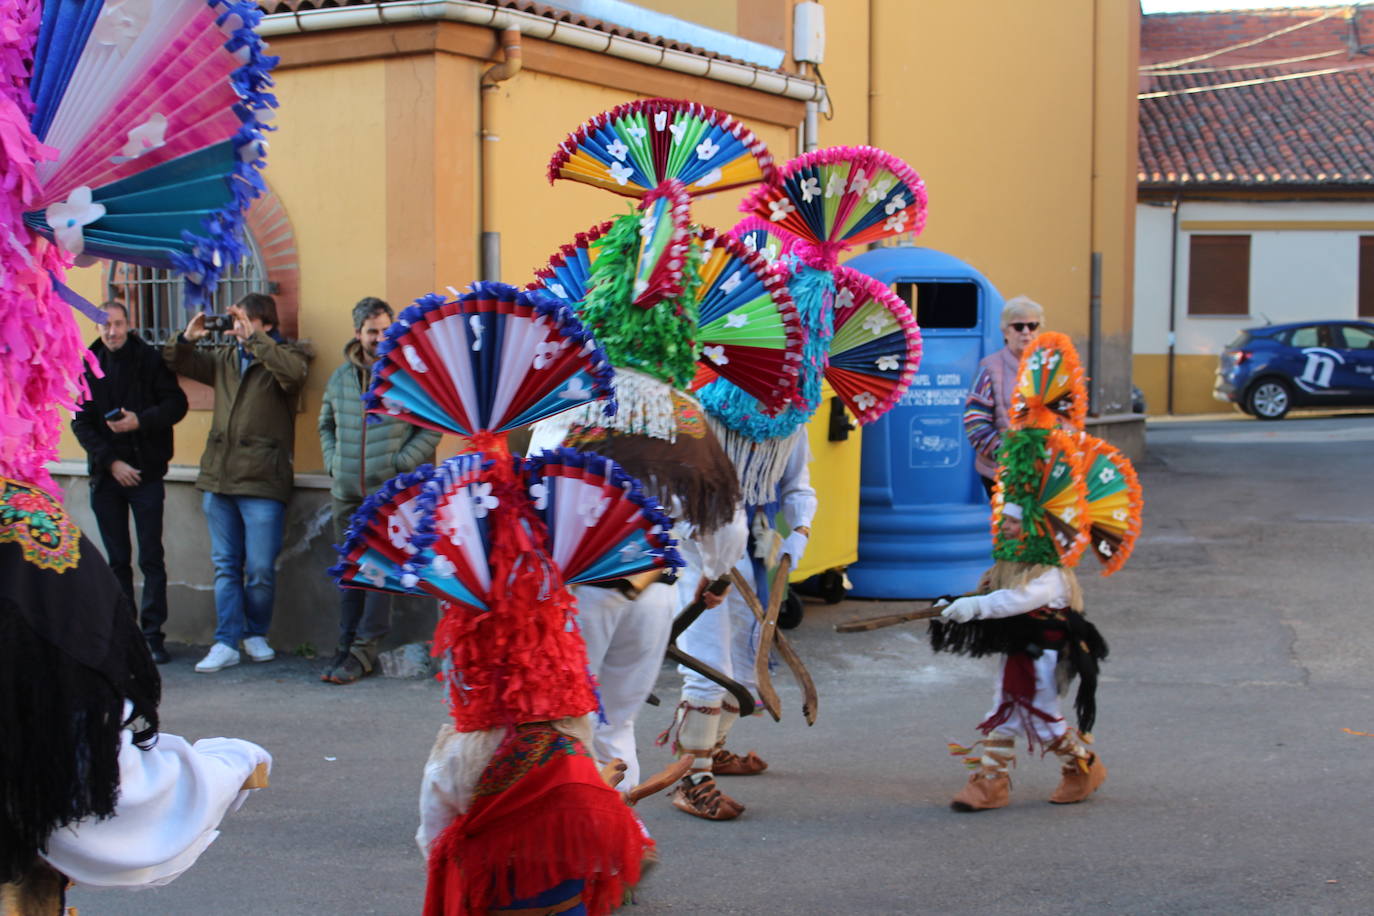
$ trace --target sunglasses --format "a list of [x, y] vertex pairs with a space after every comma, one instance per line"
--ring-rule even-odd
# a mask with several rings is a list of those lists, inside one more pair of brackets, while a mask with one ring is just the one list
[[1027, 331], [1036, 331], [1040, 325], [1039, 322], [1012, 322], [1008, 326], [1018, 332]]

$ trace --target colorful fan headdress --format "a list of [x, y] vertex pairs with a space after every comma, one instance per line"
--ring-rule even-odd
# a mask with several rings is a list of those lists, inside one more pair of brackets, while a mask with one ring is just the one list
[[765, 145], [733, 117], [696, 103], [658, 98], [629, 102], [591, 118], [560, 144], [547, 169], [550, 183], [562, 177], [640, 199], [639, 213], [633, 216], [637, 236], [616, 234], [614, 243], [634, 248], [630, 288], [632, 304], [644, 309], [682, 294], [689, 280], [683, 276], [690, 238], [689, 197], [767, 180], [775, 171]]
[[45, 464], [55, 458], [63, 406], [74, 410], [81, 394], [84, 349], [68, 304], [84, 308], [99, 321], [105, 316], [62, 284], [73, 255], [105, 257], [184, 272], [186, 300], [192, 306], [205, 303], [222, 267], [240, 261], [244, 251], [239, 234], [243, 211], [262, 188], [265, 122], [276, 105], [268, 72], [275, 63], [252, 30], [262, 15], [252, 3], [229, 0], [172, 0], [155, 8], [148, 4], [104, 5], [13, 0], [0, 6], [0, 280], [0, 355], [7, 365], [0, 391], [0, 474], [52, 488]]
[[[797, 306], [806, 335], [796, 396], [791, 407], [774, 417], [751, 394], [726, 380], [714, 380], [700, 391], [701, 402], [720, 430], [722, 442], [736, 465], [750, 502], [773, 500], [771, 492], [794, 435], [818, 409], [836, 325], [835, 304], [837, 259], [848, 247], [901, 232], [919, 232], [925, 217], [925, 189], [918, 175], [898, 158], [869, 147], [823, 149], [791, 160], [780, 169], [778, 179], [751, 192], [739, 208], [749, 215], [734, 230], [757, 250], [778, 251], [778, 269], [788, 271], [788, 288]], [[854, 375], [844, 376], [847, 393], [867, 406], [849, 403], [867, 421], [887, 409], [878, 407], [891, 393], [891, 387], [874, 381], [866, 395]], [[897, 372], [899, 385], [906, 366], [919, 359], [919, 343]], [[898, 319], [903, 328], [915, 333], [915, 321]], [[841, 346], [858, 346], [858, 337], [850, 335]]]
[[921, 334], [908, 306], [886, 285], [851, 268], [839, 267], [835, 272], [837, 286], [834, 327], [825, 374], [826, 380], [861, 424], [872, 422], [893, 407], [910, 385], [919, 366], [923, 348]]
[[434, 652], [450, 661], [449, 703], [457, 729], [467, 731], [585, 714], [597, 706], [582, 641], [573, 624], [574, 605], [566, 584], [621, 577], [681, 563], [668, 534], [672, 522], [636, 482], [606, 458], [565, 449], [533, 458], [512, 457], [505, 444], [505, 431], [611, 395], [607, 358], [566, 305], [539, 291], [519, 291], [503, 284], [481, 283], [452, 301], [432, 294], [403, 311], [383, 342], [365, 401], [369, 412], [394, 414], [412, 423], [466, 436], [476, 450], [395, 478], [367, 500], [353, 518], [334, 573], [344, 586], [432, 596], [443, 601], [444, 615], [435, 633]]
[[[993, 556], [998, 559], [1030, 564], [1072, 567], [1089, 545], [1087, 521], [1088, 503], [1084, 456], [1074, 435], [1059, 429], [1021, 429], [1008, 431], [998, 456], [999, 466], [992, 506], [994, 546]], [[1011, 539], [1003, 533], [1003, 518], [1009, 514], [1020, 518], [1022, 537]]]
[[1140, 532], [1143, 507], [1142, 489], [1132, 463], [1118, 450], [1102, 440], [1085, 433], [1081, 435], [1080, 443], [1085, 455], [1085, 476], [1087, 488], [1088, 524], [1092, 553], [1103, 563], [1103, 575], [1110, 575], [1120, 569], [1129, 557]]
[[1022, 353], [1011, 408], [1011, 420], [1014, 426], [1033, 428], [1052, 428], [1065, 425], [1082, 430], [1088, 407], [1088, 399], [1084, 373], [1078, 356], [1069, 336], [1056, 332], [1043, 332]]

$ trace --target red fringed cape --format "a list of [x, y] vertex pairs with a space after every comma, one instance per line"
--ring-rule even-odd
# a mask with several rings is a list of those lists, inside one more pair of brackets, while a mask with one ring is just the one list
[[430, 851], [424, 916], [485, 916], [489, 908], [536, 895], [566, 880], [584, 880], [583, 902], [590, 916], [606, 915], [622, 901], [625, 888], [639, 882], [642, 855], [652, 844], [619, 794], [603, 781], [590, 754], [579, 742], [554, 730], [545, 722], [518, 726], [515, 734], [500, 747], [480, 779], [469, 809], [442, 833]]

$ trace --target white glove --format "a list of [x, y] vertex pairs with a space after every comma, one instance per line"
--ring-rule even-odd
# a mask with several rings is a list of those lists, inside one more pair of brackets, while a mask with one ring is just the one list
[[959, 623], [966, 623], [981, 616], [981, 603], [978, 596], [967, 596], [956, 599], [941, 610], [941, 618]]
[[806, 549], [809, 539], [807, 535], [794, 530], [784, 539], [779, 552], [780, 555], [785, 554], [791, 558], [791, 563], [793, 570], [799, 566]]

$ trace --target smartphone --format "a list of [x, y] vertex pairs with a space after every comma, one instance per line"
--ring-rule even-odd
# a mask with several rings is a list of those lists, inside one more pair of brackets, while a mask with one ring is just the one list
[[108, 421], [114, 421], [119, 419], [124, 413], [124, 408], [118, 407], [109, 411], [104, 415], [104, 419]]
[[226, 332], [232, 330], [234, 326], [234, 318], [229, 315], [210, 314], [205, 316], [204, 323], [205, 330], [209, 332]]

